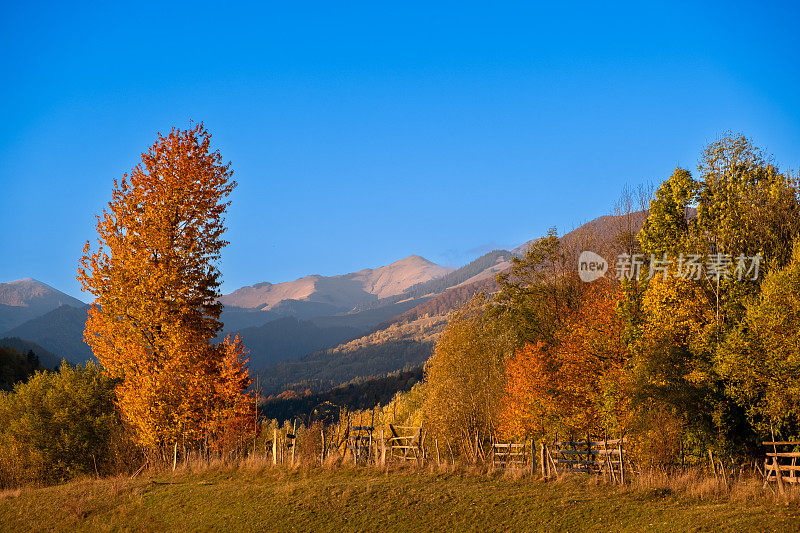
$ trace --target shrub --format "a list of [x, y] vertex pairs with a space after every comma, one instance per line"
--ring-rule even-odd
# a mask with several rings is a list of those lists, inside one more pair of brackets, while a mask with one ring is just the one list
[[103, 374], [98, 367], [88, 362], [86, 366], [72, 366], [64, 362], [58, 372], [37, 372], [25, 383], [17, 384], [12, 392], [0, 393], [0, 488], [27, 483], [44, 483], [61, 481], [82, 474], [108, 474], [127, 466], [136, 453], [135, 448], [129, 443], [114, 404], [114, 381]]

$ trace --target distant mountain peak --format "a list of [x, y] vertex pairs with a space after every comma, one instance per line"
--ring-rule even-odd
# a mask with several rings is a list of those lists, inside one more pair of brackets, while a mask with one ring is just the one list
[[291, 300], [326, 303], [347, 310], [364, 303], [400, 294], [409, 287], [445, 275], [453, 269], [438, 265], [418, 255], [414, 254], [384, 266], [373, 269], [369, 268], [347, 274], [332, 276], [308, 275], [294, 281], [274, 284], [265, 282], [242, 288], [221, 297], [220, 301], [226, 306], [271, 309], [286, 301]]
[[422, 263], [428, 265], [434, 265], [436, 264], [421, 256], [416, 254], [412, 254], [402, 259], [396, 261], [388, 266], [399, 264], [416, 263]]
[[44, 313], [61, 305], [70, 305], [74, 307], [79, 307], [86, 304], [40, 281], [29, 277], [0, 284], [0, 304], [9, 306], [41, 308]]
[[85, 303], [62, 292], [40, 281], [29, 277], [0, 284], [0, 334], [18, 326], [29, 320], [38, 317], [65, 305], [77, 308], [85, 307]]

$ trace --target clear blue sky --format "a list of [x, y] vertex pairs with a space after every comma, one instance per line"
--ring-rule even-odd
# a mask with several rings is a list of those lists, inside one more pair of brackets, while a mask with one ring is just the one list
[[239, 183], [228, 218], [230, 242], [221, 265], [226, 291], [260, 281], [281, 282], [311, 273], [334, 274], [385, 264], [413, 253], [456, 266], [493, 247], [518, 245], [555, 225], [564, 230], [609, 211], [624, 184], [663, 180], [677, 164], [694, 169], [700, 149], [726, 129], [744, 132], [775, 155], [783, 167], [800, 168], [800, 10], [789, 3], [659, 2], [524, 5], [396, 3], [260, 3], [245, 5], [163, 2], [124, 7], [111, 2], [90, 4], [5, 2], [0, 16], [0, 282], [32, 276], [83, 299], [74, 276], [83, 242], [93, 236], [93, 217], [109, 199], [112, 180], [131, 168], [159, 131], [204, 120], [223, 156], [231, 161]]

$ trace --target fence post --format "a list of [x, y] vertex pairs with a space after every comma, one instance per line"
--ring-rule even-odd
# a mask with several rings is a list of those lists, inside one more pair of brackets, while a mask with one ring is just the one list
[[326, 452], [326, 444], [324, 431], [324, 427], [320, 430], [322, 446], [321, 461], [321, 465], [324, 465], [325, 456]]
[[587, 434], [587, 442], [586, 440], [587, 448], [587, 452], [586, 461], [587, 459], [586, 468], [586, 473], [589, 474], [591, 473], [591, 468], [594, 466], [591, 464], [592, 458], [592, 448], [589, 434]]
[[277, 440], [277, 428], [273, 428], [273, 434], [272, 453], [273, 465], [277, 465], [277, 453], [278, 449]]
[[712, 450], [709, 447], [708, 452], [709, 459], [712, 467], [712, 469], [715, 479], [718, 477], [717, 469], [713, 456]]
[[386, 462], [386, 445], [384, 431], [382, 428], [380, 433], [381, 449], [381, 456], [380, 463], [382, 467], [385, 466]]
[[780, 493], [782, 496], [785, 492], [783, 481], [782, 471], [780, 466], [777, 449], [775, 442], [774, 431], [773, 434], [773, 450], [775, 455], [773, 458], [773, 463], [775, 471], [776, 479]]
[[543, 479], [548, 479], [548, 464], [546, 461], [545, 441], [543, 438], [540, 447], [540, 464], [541, 472]]
[[[295, 461], [295, 451], [297, 443], [297, 433], [296, 420], [297, 419], [293, 420], [292, 433], [292, 441], [291, 462], [291, 466], [294, 467]], [[287, 441], [288, 444], [288, 438]]]
[[609, 450], [608, 443], [607, 434], [604, 434], [604, 440], [603, 447], [604, 455], [605, 467], [610, 475], [613, 483], [616, 484], [617, 481], [615, 471], [613, 467], [613, 457]]

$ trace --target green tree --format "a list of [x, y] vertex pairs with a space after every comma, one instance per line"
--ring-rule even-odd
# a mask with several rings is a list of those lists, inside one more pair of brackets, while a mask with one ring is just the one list
[[728, 380], [730, 394], [746, 411], [749, 419], [762, 436], [768, 436], [772, 427], [784, 438], [795, 438], [800, 436], [800, 332], [800, 243], [795, 243], [791, 263], [783, 269], [770, 272], [763, 281], [760, 295], [746, 303], [746, 316], [742, 323], [734, 330], [720, 349], [719, 360], [719, 370]]
[[626, 425], [632, 430], [634, 442], [643, 459], [657, 464], [670, 463], [677, 458], [682, 447], [690, 446], [689, 442], [699, 442], [701, 454], [713, 437], [713, 404], [710, 399], [715, 381], [712, 364], [714, 320], [713, 306], [706, 291], [700, 282], [670, 276], [665, 280], [658, 276], [650, 280], [642, 297], [642, 320], [637, 337], [632, 342], [632, 356], [625, 376], [622, 380], [626, 395], [630, 402]]
[[11, 390], [15, 384], [25, 380], [36, 371], [44, 370], [40, 363], [38, 358], [32, 351], [28, 351], [27, 355], [23, 356], [15, 348], [4, 346], [0, 346], [0, 391], [7, 390]]
[[679, 167], [674, 170], [670, 178], [663, 182], [656, 192], [655, 197], [650, 203], [649, 214], [638, 237], [643, 253], [661, 256], [664, 252], [671, 256], [675, 256], [682, 251], [680, 247], [685, 243], [689, 227], [687, 219], [688, 209], [694, 201], [697, 189], [697, 185], [689, 171]]
[[[745, 315], [746, 303], [757, 297], [764, 272], [786, 265], [800, 225], [796, 179], [778, 170], [767, 154], [742, 135], [728, 134], [706, 147], [700, 158], [697, 182], [686, 170], [678, 169], [659, 188], [639, 238], [644, 252], [659, 255], [665, 253], [674, 260], [673, 269], [677, 269], [681, 256], [697, 255], [700, 263], [706, 264], [716, 258], [727, 255], [732, 261], [728, 276], [683, 280], [671, 278], [665, 281], [656, 278], [637, 283], [645, 289], [640, 299], [631, 297], [623, 309], [630, 321], [629, 335], [634, 348], [634, 364], [628, 377], [640, 432], [651, 444], [661, 442], [661, 459], [687, 445], [702, 451], [711, 445], [722, 451], [740, 451], [752, 441], [754, 433], [743, 412], [750, 404], [743, 400], [743, 391], [728, 382], [743, 361], [727, 354], [724, 365], [715, 357], [721, 345], [741, 347], [748, 326], [740, 323]], [[761, 255], [759, 280], [739, 279], [733, 271], [739, 256], [750, 257]], [[696, 205], [697, 215], [687, 220], [686, 212], [691, 205]], [[729, 394], [737, 389], [738, 403]], [[672, 435], [665, 435], [665, 428], [670, 428]]]
[[513, 257], [511, 271], [498, 274], [497, 279], [500, 289], [491, 308], [491, 316], [503, 322], [505, 327], [515, 334], [517, 344], [543, 342], [552, 344], [558, 331], [577, 307], [581, 291], [581, 283], [577, 277], [576, 265], [577, 255], [563, 244], [555, 228], [551, 228], [545, 236], [532, 242], [522, 257]]
[[707, 251], [750, 256], [760, 253], [764, 257], [766, 266], [773, 264], [778, 269], [790, 261], [793, 240], [800, 228], [800, 207], [797, 196], [796, 180], [780, 171], [769, 156], [749, 139], [739, 134], [729, 134], [705, 147], [699, 163], [700, 180], [698, 194], [697, 221], [697, 233], [705, 239]]
[[82, 473], [109, 473], [116, 468], [117, 452], [125, 446], [121, 422], [115, 407], [114, 380], [102, 373], [98, 367], [89, 362], [86, 366], [73, 366], [63, 362], [58, 372], [38, 372], [26, 382], [16, 385], [13, 392], [0, 393], [0, 485], [8, 486], [27, 481], [60, 481]]

